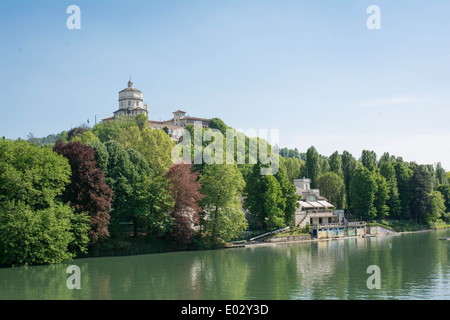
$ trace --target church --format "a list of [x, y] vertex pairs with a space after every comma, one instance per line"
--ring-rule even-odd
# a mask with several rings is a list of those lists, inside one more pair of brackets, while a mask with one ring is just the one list
[[[119, 109], [113, 112], [114, 116], [108, 118], [102, 119], [103, 122], [107, 122], [118, 119], [122, 117], [134, 117], [139, 114], [144, 114], [148, 118], [148, 105], [144, 103], [142, 91], [134, 88], [134, 84], [130, 78], [127, 88], [124, 89], [119, 92]], [[209, 120], [210, 119], [186, 116], [186, 111], [178, 110], [172, 113], [174, 118], [164, 121], [159, 121], [149, 120], [148, 123], [153, 129], [166, 129], [170, 136], [174, 132], [185, 127], [190, 124], [196, 126], [209, 127]]]

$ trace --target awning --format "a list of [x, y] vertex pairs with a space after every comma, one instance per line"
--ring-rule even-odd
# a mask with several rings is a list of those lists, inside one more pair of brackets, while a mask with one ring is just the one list
[[301, 207], [304, 208], [312, 208], [314, 207], [310, 204], [304, 201], [299, 201]]
[[334, 206], [326, 201], [320, 201], [322, 200], [318, 201], [316, 202], [318, 202], [322, 205], [327, 208], [334, 208]]
[[309, 202], [309, 201], [307, 202], [315, 208], [323, 208], [324, 206], [318, 202]]

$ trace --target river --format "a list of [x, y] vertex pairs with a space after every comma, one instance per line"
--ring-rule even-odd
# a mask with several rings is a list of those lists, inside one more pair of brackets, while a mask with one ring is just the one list
[[[359, 299], [450, 299], [450, 241], [438, 240], [443, 237], [450, 237], [450, 229], [437, 231], [403, 234], [399, 236], [348, 239], [271, 245], [229, 249], [167, 253], [120, 257], [109, 257], [78, 259], [71, 262], [57, 265], [8, 268], [0, 268], [0, 299], [162, 299], [166, 300], [183, 299], [233, 300], [264, 299]], [[77, 265], [81, 289], [69, 289], [66, 282], [70, 276], [67, 272], [68, 265]], [[372, 274], [368, 272], [368, 266], [379, 266], [380, 288], [369, 289], [367, 283]]]

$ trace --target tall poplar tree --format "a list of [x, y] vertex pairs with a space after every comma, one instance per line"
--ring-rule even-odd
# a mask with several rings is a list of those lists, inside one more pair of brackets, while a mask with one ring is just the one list
[[427, 221], [422, 218], [426, 217], [427, 211], [429, 208], [429, 195], [432, 190], [432, 180], [431, 174], [426, 166], [422, 165], [418, 165], [413, 168], [412, 186], [413, 194], [412, 207], [412, 211], [415, 222], [420, 224]]
[[348, 151], [344, 151], [342, 155], [342, 166], [344, 183], [345, 193], [345, 199], [344, 208], [350, 208], [351, 206], [350, 188], [351, 180], [355, 171], [357, 167], [357, 161]]
[[380, 174], [385, 178], [387, 183], [389, 187], [389, 198], [386, 203], [389, 208], [389, 217], [399, 219], [401, 216], [401, 210], [398, 186], [395, 169], [390, 161], [386, 160], [381, 165], [380, 170]]
[[321, 163], [321, 157], [313, 145], [307, 151], [306, 155], [305, 168], [306, 177], [310, 179], [311, 179], [311, 188], [317, 188], [317, 181], [321, 173], [321, 169], [320, 165]]
[[374, 206], [375, 194], [377, 190], [377, 185], [375, 181], [371, 171], [364, 166], [360, 166], [355, 172], [350, 185], [350, 194], [352, 201], [352, 206], [353, 214], [354, 218], [366, 220], [373, 220], [376, 216], [376, 210]]

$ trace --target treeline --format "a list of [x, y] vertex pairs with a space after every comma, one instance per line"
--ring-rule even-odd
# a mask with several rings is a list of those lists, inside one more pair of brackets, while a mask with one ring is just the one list
[[[273, 175], [261, 175], [261, 169], [270, 166], [258, 160], [261, 152], [274, 153], [278, 149], [262, 139], [236, 135], [235, 142], [242, 137], [245, 141], [245, 149], [241, 150], [234, 146], [233, 154], [234, 164], [193, 164], [173, 163], [171, 153], [176, 144], [164, 130], [151, 129], [142, 114], [132, 119], [126, 118], [96, 125], [92, 128], [81, 126], [41, 140], [30, 135], [28, 141], [0, 139], [0, 265], [17, 265], [55, 263], [86, 255], [122, 254], [141, 253], [145, 250], [165, 250], [219, 247], [234, 239], [239, 239], [248, 228], [266, 230], [272, 230], [292, 224], [299, 198], [292, 180], [305, 177], [311, 178], [313, 188], [320, 188], [323, 195], [339, 208], [346, 208], [355, 219], [371, 220], [386, 217], [427, 222], [448, 218], [450, 192], [445, 171], [440, 167], [418, 165], [384, 154], [379, 160], [373, 152], [365, 151], [358, 160], [346, 151], [326, 157], [321, 155], [312, 147], [304, 154], [284, 148], [278, 169]], [[203, 140], [201, 146], [193, 146], [191, 159], [197, 147], [217, 157], [227, 158], [225, 131], [230, 128], [218, 118], [210, 120], [210, 127], [223, 135], [216, 135], [210, 140]], [[249, 154], [249, 145], [255, 145], [259, 147], [257, 156]], [[187, 130], [193, 134], [194, 126], [186, 126]], [[245, 164], [238, 161], [240, 155], [246, 159]]]
[[[175, 144], [164, 130], [156, 130], [148, 127], [146, 117], [138, 116], [134, 119], [124, 119], [97, 124], [92, 128], [78, 127], [51, 137], [57, 137], [56, 142], [46, 144], [30, 135], [29, 141], [0, 139], [0, 265], [19, 265], [49, 263], [56, 263], [86, 254], [100, 255], [105, 252], [123, 251], [134, 252], [131, 247], [135, 244], [157, 247], [162, 243], [171, 249], [191, 247], [206, 248], [221, 246], [233, 239], [240, 237], [248, 225], [242, 206], [242, 195], [257, 191], [247, 187], [246, 178], [252, 175], [253, 164], [210, 164], [192, 165], [172, 162], [171, 152]], [[262, 227], [273, 228], [286, 223], [284, 209], [293, 203], [287, 204], [284, 196], [295, 191], [282, 168], [276, 178], [271, 177], [269, 183], [261, 185], [268, 195], [272, 193], [277, 195], [264, 203], [276, 209], [276, 215], [271, 211], [258, 216]], [[227, 128], [220, 119], [212, 119], [211, 124], [217, 130]], [[201, 148], [208, 148], [214, 140], [203, 144]]]
[[[293, 168], [290, 173], [293, 178], [300, 178], [305, 177], [311, 179], [311, 187], [320, 189], [322, 195], [326, 197], [338, 208], [346, 209], [349, 216], [355, 219], [368, 221], [386, 218], [392, 219], [411, 220], [419, 224], [431, 224], [443, 220], [450, 223], [450, 199], [449, 176], [439, 162], [435, 165], [423, 165], [412, 162], [405, 162], [402, 158], [385, 153], [378, 158], [374, 151], [363, 150], [360, 157], [356, 158], [346, 150], [341, 155], [336, 151], [328, 157], [319, 154], [314, 147], [310, 147], [305, 154], [305, 162], [298, 155], [288, 159], [288, 167]], [[285, 154], [298, 154], [288, 150]]]

